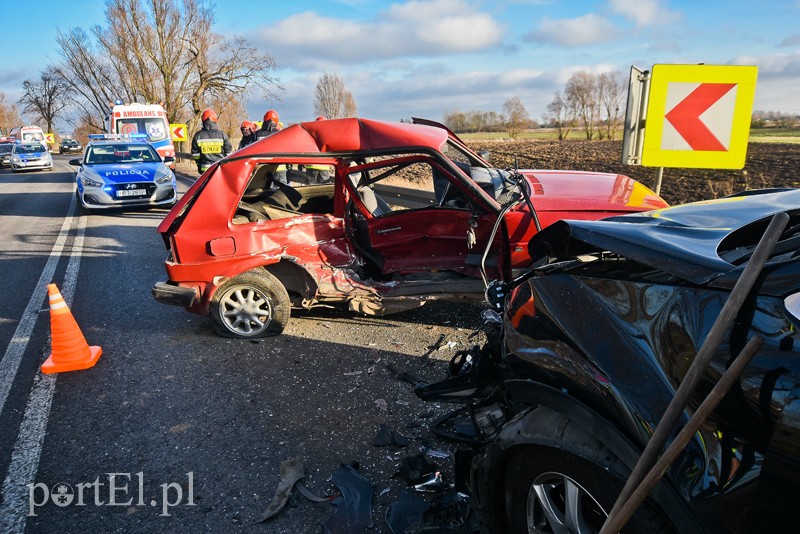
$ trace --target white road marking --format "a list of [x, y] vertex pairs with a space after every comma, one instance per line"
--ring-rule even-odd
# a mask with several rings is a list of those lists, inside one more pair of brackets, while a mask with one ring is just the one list
[[[5, 480], [2, 486], [2, 503], [0, 503], [0, 532], [24, 533], [28, 508], [28, 485], [35, 482], [48, 420], [58, 374], [47, 374], [37, 373], [20, 427]], [[71, 254], [67, 265], [63, 284], [59, 289], [65, 301], [71, 303], [77, 280], [86, 227], [86, 217], [79, 217]], [[76, 203], [73, 195], [62, 232], [71, 226]], [[47, 278], [44, 271], [41, 278], [47, 280], [40, 291], [38, 285], [30, 302], [37, 302], [36, 296], [44, 290], [52, 277], [52, 271]], [[50, 353], [50, 341], [49, 336], [42, 353]], [[56, 257], [60, 256], [60, 248]], [[25, 336], [30, 336], [30, 330]]]
[[2, 413], [6, 401], [16, 376], [23, 355], [30, 340], [30, 336], [36, 324], [47, 293], [46, 289], [48, 284], [51, 283], [58, 262], [61, 257], [73, 218], [76, 204], [76, 198], [73, 194], [67, 215], [49, 257], [16, 329], [0, 363], [0, 413]]

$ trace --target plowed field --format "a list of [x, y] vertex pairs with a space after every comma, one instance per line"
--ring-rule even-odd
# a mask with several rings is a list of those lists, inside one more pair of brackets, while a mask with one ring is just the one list
[[[666, 168], [663, 173], [661, 196], [671, 204], [677, 204], [720, 197], [743, 190], [773, 187], [800, 187], [800, 144], [770, 143], [751, 143], [748, 147], [748, 153], [744, 170], [723, 170]], [[520, 168], [588, 170], [624, 174], [636, 179], [653, 189], [656, 181], [656, 168], [623, 165], [621, 161], [622, 141], [582, 141], [578, 140], [556, 141], [535, 140], [531, 141], [469, 141], [468, 145], [475, 150], [485, 149], [490, 151], [490, 160], [493, 165], [502, 168], [513, 168], [516, 157]]]

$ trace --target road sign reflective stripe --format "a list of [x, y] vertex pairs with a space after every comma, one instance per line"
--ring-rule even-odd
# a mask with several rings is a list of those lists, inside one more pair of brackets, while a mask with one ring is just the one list
[[665, 117], [685, 140], [693, 150], [724, 151], [729, 150], [714, 134], [700, 117], [704, 113], [737, 85], [732, 83], [703, 83], [668, 112]]

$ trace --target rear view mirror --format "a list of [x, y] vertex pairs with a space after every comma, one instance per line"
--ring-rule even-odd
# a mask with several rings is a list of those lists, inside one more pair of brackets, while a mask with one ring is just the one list
[[69, 164], [73, 166], [81, 166], [82, 164], [81, 159], [71, 159], [70, 161], [69, 159]]

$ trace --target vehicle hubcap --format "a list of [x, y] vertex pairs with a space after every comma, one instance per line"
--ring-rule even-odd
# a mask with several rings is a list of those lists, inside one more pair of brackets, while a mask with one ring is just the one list
[[230, 331], [242, 335], [255, 335], [260, 333], [268, 327], [272, 319], [272, 308], [270, 300], [263, 292], [251, 287], [238, 287], [230, 290], [220, 300], [221, 311], [220, 315], [225, 325]]
[[540, 475], [534, 480], [528, 493], [527, 508], [528, 533], [578, 534], [598, 533], [608, 515], [592, 496], [574, 480], [564, 474], [553, 472], [548, 472]]

